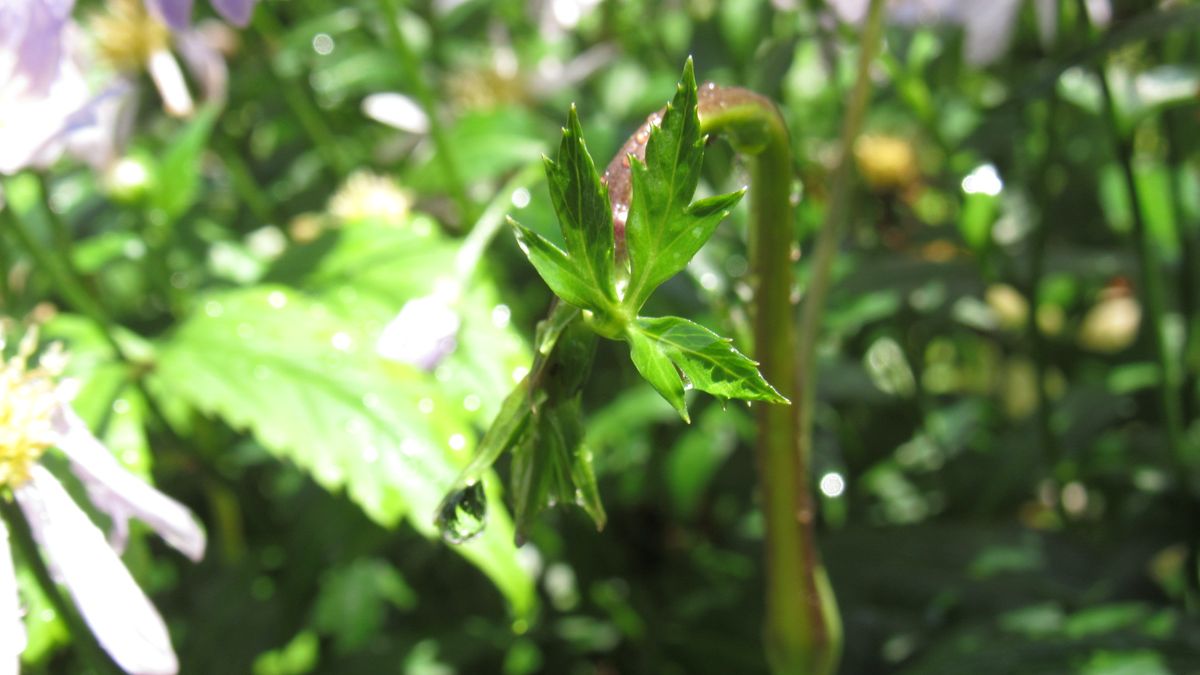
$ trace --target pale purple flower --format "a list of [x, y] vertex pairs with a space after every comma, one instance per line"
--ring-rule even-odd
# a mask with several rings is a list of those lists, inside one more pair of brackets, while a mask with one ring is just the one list
[[[171, 28], [177, 31], [186, 30], [190, 24], [193, 6], [193, 0], [145, 0], [147, 8]], [[213, 7], [220, 16], [230, 23], [240, 27], [247, 26], [253, 13], [257, 0], [210, 0]]]
[[458, 312], [454, 309], [455, 299], [447, 293], [435, 293], [408, 301], [396, 316], [385, 326], [376, 343], [376, 351], [383, 358], [415, 366], [424, 370], [432, 370], [456, 349], [457, 342], [456, 338], [461, 322]]
[[54, 161], [63, 149], [62, 139], [66, 131], [80, 122], [78, 116], [89, 100], [89, 90], [73, 53], [74, 27], [69, 18], [74, 0], [0, 0], [0, 173], [12, 174], [28, 166], [44, 166]]
[[[54, 345], [32, 366], [29, 361], [36, 349], [36, 331], [30, 330], [21, 341], [13, 357], [0, 363], [0, 484], [12, 492], [55, 580], [65, 586], [98, 642], [125, 672], [152, 675], [177, 673], [178, 664], [164, 621], [119, 558], [130, 516], [142, 519], [170, 545], [197, 561], [205, 550], [205, 534], [189, 510], [125, 470], [94, 436], [70, 406], [57, 381], [66, 359]], [[24, 638], [6, 528], [0, 525], [0, 672], [15, 673]], [[112, 543], [72, 499], [57, 478], [39, 462], [42, 453], [55, 446], [68, 458], [73, 472], [85, 487], [95, 506], [110, 516], [114, 530]]]
[[[964, 32], [964, 58], [970, 64], [977, 66], [987, 65], [1001, 56], [1010, 43], [1020, 9], [1024, 0], [888, 0], [886, 9], [889, 21], [903, 26], [937, 23], [961, 26]], [[1031, 0], [1034, 6], [1040, 37], [1044, 44], [1052, 44], [1057, 30], [1057, 17], [1060, 0]], [[869, 0], [827, 0], [841, 20], [850, 23], [859, 23], [864, 20]], [[1087, 0], [1087, 5], [1092, 21], [1104, 25], [1111, 15], [1110, 0]]]

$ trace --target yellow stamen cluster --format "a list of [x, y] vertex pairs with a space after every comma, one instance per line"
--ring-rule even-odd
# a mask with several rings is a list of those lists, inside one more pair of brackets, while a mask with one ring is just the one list
[[105, 11], [92, 17], [91, 26], [99, 56], [115, 68], [124, 71], [139, 70], [145, 67], [154, 53], [165, 50], [169, 44], [170, 33], [168, 28], [145, 10], [142, 0], [107, 0]]
[[[31, 468], [54, 442], [52, 416], [58, 403], [55, 393], [56, 379], [63, 371], [66, 360], [59, 344], [53, 344], [38, 360], [38, 364], [31, 367], [30, 360], [36, 350], [38, 333], [32, 328], [22, 338], [13, 357], [0, 361], [0, 468], [0, 486], [16, 488], [28, 480]], [[4, 347], [3, 333], [0, 332], [0, 360]]]
[[341, 222], [351, 222], [370, 219], [378, 220], [388, 224], [398, 225], [404, 223], [407, 217], [410, 205], [410, 198], [391, 178], [365, 171], [358, 171], [351, 175], [329, 201], [329, 213]]

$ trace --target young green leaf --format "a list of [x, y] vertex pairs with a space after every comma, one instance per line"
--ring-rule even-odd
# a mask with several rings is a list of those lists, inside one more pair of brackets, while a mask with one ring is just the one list
[[567, 254], [539, 234], [509, 218], [509, 223], [513, 228], [520, 246], [541, 277], [556, 295], [574, 306], [607, 314], [612, 304], [607, 295], [597, 288], [592, 281], [581, 275], [580, 265]]
[[580, 269], [580, 273], [605, 299], [616, 300], [613, 278], [614, 263], [614, 237], [607, 188], [602, 184], [591, 157], [586, 148], [576, 108], [571, 106], [568, 125], [564, 130], [557, 161], [544, 158], [552, 202], [559, 219], [567, 253]]
[[677, 410], [683, 420], [690, 423], [684, 395], [684, 386], [676, 367], [664, 352], [659, 341], [650, 335], [637, 330], [632, 330], [627, 333], [630, 344], [632, 361], [639, 372], [654, 388], [666, 400]]
[[680, 271], [708, 239], [719, 222], [742, 197], [741, 191], [706, 199], [692, 204], [691, 200], [697, 185], [704, 152], [697, 109], [697, 92], [692, 63], [689, 58], [673, 100], [668, 105], [659, 125], [650, 127], [644, 163], [631, 157], [632, 185], [633, 189], [626, 231], [632, 268], [630, 282], [624, 298], [625, 305], [636, 312], [659, 285]]
[[[695, 323], [678, 317], [638, 318], [631, 327], [630, 334], [638, 333], [655, 342], [655, 346], [685, 375], [695, 388], [723, 399], [759, 400], [774, 403], [790, 403], [762, 377], [755, 362], [735, 349], [730, 341]], [[674, 404], [671, 397], [665, 397]]]

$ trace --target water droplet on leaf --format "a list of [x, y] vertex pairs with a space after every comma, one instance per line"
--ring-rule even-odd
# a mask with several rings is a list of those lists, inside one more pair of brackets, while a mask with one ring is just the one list
[[461, 544], [470, 540], [482, 532], [486, 524], [487, 510], [487, 502], [482, 482], [477, 482], [464, 488], [454, 491], [444, 498], [439, 508], [436, 520], [436, 524], [444, 540], [451, 544]]

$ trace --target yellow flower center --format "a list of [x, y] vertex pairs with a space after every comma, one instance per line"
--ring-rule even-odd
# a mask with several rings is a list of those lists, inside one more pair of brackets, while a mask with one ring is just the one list
[[166, 49], [170, 39], [169, 29], [145, 10], [142, 0], [108, 0], [105, 11], [92, 17], [91, 26], [99, 56], [117, 69], [126, 71], [143, 69], [149, 61], [152, 54]]
[[358, 171], [351, 175], [332, 197], [329, 203], [329, 212], [337, 219], [343, 222], [353, 222], [366, 219], [375, 219], [391, 225], [398, 225], [404, 222], [408, 214], [410, 203], [409, 197], [391, 178], [364, 171]]
[[31, 367], [29, 362], [36, 349], [37, 333], [31, 328], [20, 342], [15, 355], [10, 359], [2, 360], [3, 336], [0, 332], [0, 443], [0, 485], [12, 488], [18, 487], [29, 479], [31, 467], [54, 442], [52, 416], [57, 405], [55, 380], [61, 373], [65, 364], [65, 358], [56, 343], [39, 359], [37, 367]]

